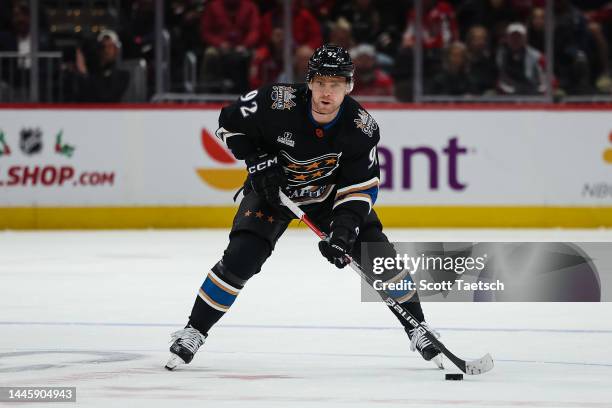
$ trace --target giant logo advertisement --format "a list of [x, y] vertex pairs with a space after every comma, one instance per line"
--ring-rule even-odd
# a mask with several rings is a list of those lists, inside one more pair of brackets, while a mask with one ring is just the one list
[[[201, 131], [201, 141], [204, 154], [214, 161], [214, 166], [197, 168], [196, 172], [203, 182], [219, 190], [237, 190], [243, 184], [247, 174], [243, 164], [238, 162], [216, 137], [214, 137], [205, 127]], [[236, 168], [239, 164], [240, 168]]]
[[[447, 142], [437, 148], [430, 146], [407, 146], [403, 145], [395, 149], [382, 145], [378, 149], [381, 178], [380, 188], [390, 190], [402, 190], [411, 191], [417, 179], [425, 179], [427, 188], [431, 190], [438, 190], [443, 186], [455, 191], [464, 191], [468, 186], [468, 181], [460, 178], [460, 169], [469, 151], [467, 147], [460, 145], [459, 137], [455, 136], [449, 138]], [[394, 177], [394, 167], [400, 167], [399, 178]]]

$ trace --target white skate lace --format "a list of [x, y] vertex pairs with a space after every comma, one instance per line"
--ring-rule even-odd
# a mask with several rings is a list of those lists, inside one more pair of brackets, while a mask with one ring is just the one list
[[195, 354], [201, 345], [204, 344], [205, 338], [198, 330], [190, 327], [177, 331], [171, 334], [171, 342], [178, 341], [178, 343], [186, 348], [191, 352]]
[[411, 345], [410, 347], [411, 351], [415, 351], [417, 349], [422, 350], [428, 346], [431, 345], [431, 341], [425, 336], [425, 330], [429, 330], [436, 338], [440, 338], [440, 334], [436, 331], [430, 328], [426, 323], [422, 323], [420, 327], [415, 328], [410, 331], [411, 335]]

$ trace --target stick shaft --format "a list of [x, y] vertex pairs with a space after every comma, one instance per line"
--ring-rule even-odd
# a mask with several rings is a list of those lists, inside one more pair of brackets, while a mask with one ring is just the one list
[[[419, 321], [408, 311], [392, 297], [384, 291], [375, 288], [373, 278], [365, 273], [359, 264], [351, 259], [350, 265], [372, 289], [376, 291], [381, 298], [389, 307], [393, 309], [406, 321], [414, 327], [423, 327]], [[280, 200], [287, 208], [310, 228], [320, 239], [325, 239], [326, 235], [312, 222], [304, 211], [299, 208], [299, 206], [286, 196], [282, 190], [279, 193]], [[466, 362], [453, 354], [428, 330], [424, 328], [426, 337], [435, 345], [439, 348], [441, 352], [445, 355], [459, 368], [465, 373], [466, 371]]]

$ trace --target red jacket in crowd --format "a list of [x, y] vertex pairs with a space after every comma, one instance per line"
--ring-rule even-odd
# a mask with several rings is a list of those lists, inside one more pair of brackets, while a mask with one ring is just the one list
[[226, 7], [226, 0], [212, 0], [205, 8], [202, 14], [201, 21], [201, 31], [202, 41], [207, 45], [218, 47], [224, 42], [234, 47], [242, 45], [247, 48], [253, 48], [258, 45], [260, 22], [260, 15], [257, 6], [250, 0], [235, 0], [236, 7]]
[[[458, 27], [455, 12], [451, 4], [445, 1], [439, 1], [433, 8], [423, 13], [423, 45], [425, 48], [432, 49], [442, 48], [459, 39]], [[409, 21], [407, 31], [404, 35], [414, 38], [414, 27], [415, 13], [413, 9], [409, 14]]]
[[[293, 22], [292, 20], [294, 46], [298, 47], [303, 45], [307, 45], [313, 49], [315, 49], [322, 45], [322, 35], [320, 26], [317, 20], [307, 9], [299, 7], [294, 7], [293, 12]], [[272, 32], [275, 27], [282, 27], [283, 19], [282, 9], [275, 9], [265, 14], [262, 20], [261, 34], [260, 43], [263, 45], [267, 44], [270, 39]]]
[[249, 78], [250, 85], [252, 89], [256, 89], [262, 86], [276, 82], [283, 69], [283, 63], [282, 58], [275, 58], [270, 48], [266, 46], [263, 46], [258, 48], [254, 54], [250, 67]]
[[374, 77], [371, 82], [365, 83], [361, 82], [359, 76], [356, 77], [354, 87], [352, 93], [353, 95], [370, 96], [393, 96], [393, 80], [390, 76], [380, 69], [374, 69]]

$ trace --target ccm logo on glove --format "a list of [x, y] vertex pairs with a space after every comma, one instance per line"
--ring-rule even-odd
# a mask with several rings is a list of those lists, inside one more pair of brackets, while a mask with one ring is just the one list
[[261, 171], [267, 168], [278, 164], [278, 159], [275, 155], [275, 157], [265, 160], [248, 167], [248, 172], [251, 174]]

